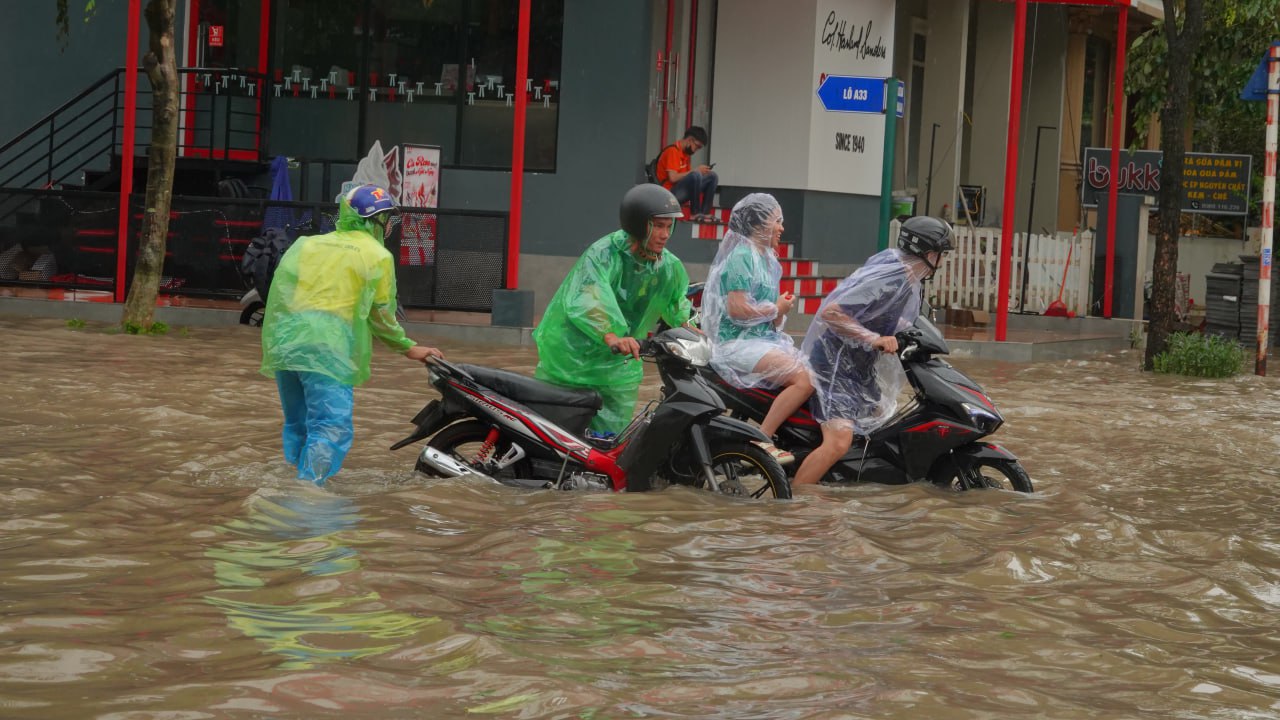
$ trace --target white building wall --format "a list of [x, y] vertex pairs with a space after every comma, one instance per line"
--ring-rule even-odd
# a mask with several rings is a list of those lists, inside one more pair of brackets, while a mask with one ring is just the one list
[[[821, 74], [889, 77], [894, 55], [894, 1], [882, 0], [720, 0], [717, 17], [715, 77], [711, 128], [713, 156], [723, 185], [781, 188], [879, 196], [883, 163], [884, 121], [883, 115], [827, 112], [816, 94]], [[836, 133], [845, 133], [854, 139], [851, 150], [836, 149]]]
[[[818, 0], [814, 36], [809, 109], [809, 189], [877, 196], [881, 193], [884, 158], [885, 116], [880, 114], [833, 112], [826, 109], [817, 95], [818, 81], [824, 74], [886, 78], [892, 75], [895, 46], [895, 3], [891, 0]], [[839, 133], [852, 139], [845, 149], [838, 149], [836, 141]], [[887, 99], [889, 113], [895, 113], [896, 95]], [[848, 38], [851, 43], [841, 43], [841, 38]]]
[[1009, 106], [1010, 59], [1012, 54], [1012, 27], [1014, 8], [1011, 4], [986, 2], [977, 4], [974, 42], [973, 91], [970, 115], [972, 125], [968, 130], [970, 141], [966, 167], [962, 168], [961, 183], [986, 186], [986, 200], [985, 223], [998, 225], [1001, 214], [1003, 180]]
[[806, 189], [808, 181], [810, 97], [814, 89], [812, 46], [817, 3], [813, 0], [798, 0], [784, 3], [773, 0], [722, 0], [718, 5], [711, 133], [712, 158], [722, 185]]
[[[917, 214], [941, 215], [943, 204], [955, 207], [964, 129], [964, 92], [966, 77], [970, 0], [928, 0], [928, 49], [925, 68], [925, 94], [922, 111], [920, 164], [918, 170]], [[932, 182], [930, 188], [925, 185], [929, 175], [929, 147], [934, 123], [938, 123], [934, 148]], [[931, 207], [924, 206], [927, 194]]]
[[[1054, 231], [1057, 220], [1059, 147], [1063, 134], [1060, 129], [1065, 93], [1067, 12], [1065, 8], [1041, 4], [1029, 7], [1026, 34], [1026, 50], [1027, 62], [1024, 68], [1023, 110], [1019, 151], [1017, 210], [1015, 214], [1015, 231], [1026, 231], [1030, 205], [1030, 188], [1034, 168], [1036, 184], [1034, 216], [1031, 220], [1031, 232]], [[1040, 136], [1039, 163], [1035, 163], [1037, 132]], [[1065, 133], [1078, 135], [1078, 128], [1068, 128]], [[1011, 37], [1013, 30], [1011, 23], [1007, 31]], [[1053, 129], [1037, 130], [1041, 126], [1048, 126]], [[1003, 181], [998, 190], [1003, 195]]]

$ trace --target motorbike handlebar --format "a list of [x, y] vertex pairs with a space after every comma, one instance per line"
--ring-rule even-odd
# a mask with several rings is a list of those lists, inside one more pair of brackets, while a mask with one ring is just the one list
[[895, 338], [898, 343], [898, 356], [903, 360], [909, 359], [919, 347], [919, 340], [921, 333], [913, 327], [895, 334]]
[[440, 357], [430, 356], [423, 363], [429, 368], [434, 366], [443, 370], [450, 375], [461, 376], [470, 378], [470, 375], [459, 367]]

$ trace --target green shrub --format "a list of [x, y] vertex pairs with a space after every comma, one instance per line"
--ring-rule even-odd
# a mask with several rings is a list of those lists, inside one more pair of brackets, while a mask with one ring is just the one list
[[87, 324], [84, 320], [77, 318], [72, 318], [67, 320], [66, 319], [66, 324], [69, 329], [77, 330], [85, 328]]
[[122, 329], [128, 334], [135, 335], [143, 334], [156, 335], [161, 335], [165, 334], [169, 331], [169, 327], [164, 322], [157, 322], [145, 327], [137, 323], [131, 322], [125, 322]]
[[1236, 341], [1218, 336], [1187, 333], [1175, 333], [1169, 336], [1167, 347], [1152, 360], [1155, 372], [1214, 378], [1229, 377], [1239, 373], [1246, 359], [1246, 350]]

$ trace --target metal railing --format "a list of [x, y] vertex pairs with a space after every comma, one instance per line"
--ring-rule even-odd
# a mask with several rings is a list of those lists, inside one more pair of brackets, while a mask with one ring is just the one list
[[[56, 188], [70, 183], [88, 190], [100, 189], [117, 182], [119, 156], [123, 150], [125, 101], [122, 69], [117, 67], [0, 147], [0, 188]], [[259, 73], [234, 69], [179, 68], [179, 156], [262, 162], [265, 156], [266, 106], [261, 96], [267, 80]], [[139, 71], [134, 156], [146, 157], [150, 146], [153, 102], [150, 86], [144, 71]]]
[[[144, 193], [135, 193], [129, 202], [127, 271], [123, 279], [116, 275], [118, 246], [118, 194], [107, 192], [0, 188], [0, 203], [15, 206], [18, 210], [0, 222], [0, 284], [49, 288], [110, 291], [132, 277], [138, 236], [142, 228]], [[437, 209], [404, 208], [384, 240], [394, 259], [401, 303], [408, 308], [486, 312], [492, 309], [492, 290], [502, 288], [506, 277], [508, 213]], [[238, 298], [251, 286], [240, 272], [241, 257], [249, 243], [265, 226], [287, 227], [304, 234], [332, 231], [337, 209], [333, 203], [282, 202], [254, 199], [173, 196], [161, 292], [171, 296]]]

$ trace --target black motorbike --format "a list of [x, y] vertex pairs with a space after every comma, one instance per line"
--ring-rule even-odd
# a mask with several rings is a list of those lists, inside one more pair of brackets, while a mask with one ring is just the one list
[[[855, 437], [853, 447], [829, 471], [823, 482], [837, 484], [859, 482], [898, 484], [923, 480], [952, 489], [1002, 488], [1032, 493], [1033, 483], [1015, 455], [985, 438], [1002, 426], [1003, 416], [978, 384], [938, 356], [950, 353], [940, 330], [922, 313], [912, 327], [898, 334], [898, 355], [914, 395], [890, 420], [866, 437]], [[778, 392], [757, 388], [741, 390], [718, 376], [709, 366], [699, 370], [725, 402], [732, 417], [759, 422], [765, 417]], [[774, 443], [797, 456], [791, 472], [822, 442], [821, 427], [804, 406], [780, 427]]]
[[677, 483], [737, 496], [791, 498], [790, 480], [779, 464], [754, 442], [768, 440], [757, 427], [725, 415], [725, 405], [697, 370], [710, 361], [710, 345], [705, 336], [684, 328], [666, 329], [641, 342], [640, 356], [655, 363], [662, 381], [661, 399], [648, 404], [617, 437], [599, 437], [587, 432], [587, 426], [603, 404], [597, 391], [556, 386], [502, 369], [434, 360], [428, 364], [430, 383], [441, 393], [413, 418], [414, 432], [391, 447], [392, 451], [429, 437], [416, 463], [416, 470], [435, 477], [484, 476], [511, 486], [571, 490], [649, 491]]

